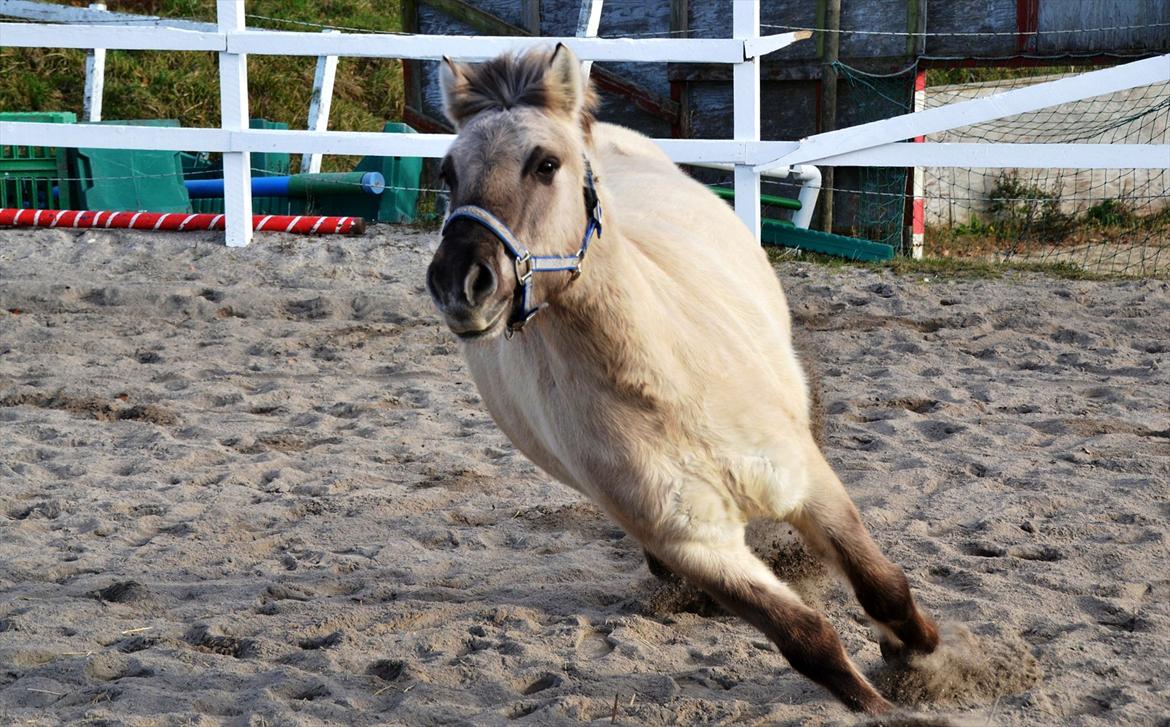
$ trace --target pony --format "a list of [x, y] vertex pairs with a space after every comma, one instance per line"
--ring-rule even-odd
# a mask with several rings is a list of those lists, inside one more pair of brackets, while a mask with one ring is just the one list
[[852, 710], [883, 714], [893, 707], [855, 668], [826, 617], [807, 605], [754, 554], [745, 542], [745, 525], [756, 518], [790, 523], [816, 554], [841, 571], [879, 633], [882, 655], [889, 661], [935, 650], [939, 643], [938, 626], [916, 606], [903, 571], [881, 553], [810, 431], [810, 387], [794, 349], [787, 300], [762, 248], [725, 203], [678, 168], [650, 139], [626, 128], [595, 120], [596, 97], [571, 49], [561, 45], [469, 65], [445, 59], [440, 66], [444, 111], [458, 132], [440, 166], [452, 204], [425, 285], [448, 328], [458, 337], [468, 369], [492, 418], [518, 449], [549, 475], [589, 498], [642, 545], [651, 571], [685, 578], [772, 640], [793, 668], [825, 687]]

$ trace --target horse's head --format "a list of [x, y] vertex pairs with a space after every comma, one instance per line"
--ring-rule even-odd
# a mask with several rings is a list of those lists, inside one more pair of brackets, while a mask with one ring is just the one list
[[427, 288], [451, 330], [464, 339], [487, 338], [523, 324], [539, 304], [555, 300], [574, 277], [572, 262], [593, 233], [595, 198], [585, 153], [586, 139], [592, 119], [592, 95], [583, 76], [580, 63], [571, 50], [561, 44], [553, 51], [532, 51], [520, 56], [504, 55], [475, 67], [444, 60], [441, 75], [445, 112], [459, 133], [442, 162], [442, 177], [450, 192], [451, 215], [444, 227], [442, 241], [427, 272]]

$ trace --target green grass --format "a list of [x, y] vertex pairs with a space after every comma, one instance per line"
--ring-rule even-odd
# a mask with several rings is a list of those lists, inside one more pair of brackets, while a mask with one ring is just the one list
[[889, 272], [896, 275], [929, 277], [933, 279], [999, 279], [1017, 273], [1037, 273], [1060, 279], [1077, 280], [1119, 280], [1125, 276], [1091, 272], [1069, 262], [992, 262], [979, 260], [946, 258], [928, 258], [917, 260], [902, 257], [883, 262], [868, 262], [852, 261], [837, 257], [805, 252], [794, 258], [788, 249], [770, 246], [766, 249], [772, 263], [783, 263], [797, 261], [812, 263], [833, 269], [857, 268]]
[[[217, 60], [214, 53], [182, 52], [110, 51], [107, 56], [103, 119], [178, 118], [184, 126], [217, 127], [219, 123], [219, 94]], [[0, 48], [0, 111], [82, 111], [85, 52], [72, 50]], [[401, 64], [399, 60], [342, 58], [339, 62], [329, 129], [379, 132], [386, 120], [401, 120], [404, 100]], [[315, 57], [251, 56], [248, 61], [251, 116], [288, 123], [291, 128], [305, 128], [316, 63]], [[248, 14], [382, 31], [402, 31], [401, 0], [248, 0]], [[109, 10], [213, 22], [216, 8], [211, 0], [106, 0]], [[314, 28], [249, 18], [249, 26], [312, 32]], [[349, 168], [350, 159], [326, 159], [328, 168]], [[61, 4], [86, 5], [90, 0], [73, 0]]]

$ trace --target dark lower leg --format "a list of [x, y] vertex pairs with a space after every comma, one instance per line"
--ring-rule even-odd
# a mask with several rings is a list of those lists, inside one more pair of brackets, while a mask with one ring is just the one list
[[903, 648], [920, 653], [930, 653], [937, 647], [939, 639], [936, 624], [918, 608], [914, 601], [904, 572], [881, 553], [862, 523], [855, 507], [847, 501], [832, 514], [820, 513], [811, 509], [792, 522], [813, 547], [832, 559], [848, 578], [858, 600], [868, 615], [895, 637], [901, 643], [891, 643], [883, 639], [882, 652], [888, 659], [899, 655]]
[[699, 584], [728, 610], [746, 620], [775, 643], [793, 668], [826, 688], [850, 709], [875, 714], [887, 712], [892, 706], [858, 673], [845, 652], [835, 631], [822, 615], [806, 606], [793, 596], [789, 598], [753, 584], [737, 587], [725, 584]]
[[876, 714], [890, 710], [893, 706], [879, 694], [854, 667], [830, 624], [822, 615], [807, 606], [760, 561], [743, 542], [733, 548], [726, 543], [717, 548], [694, 542], [672, 544], [655, 553], [671, 571], [704, 591], [730, 612], [742, 618], [773, 641], [796, 670], [825, 687], [850, 709]]

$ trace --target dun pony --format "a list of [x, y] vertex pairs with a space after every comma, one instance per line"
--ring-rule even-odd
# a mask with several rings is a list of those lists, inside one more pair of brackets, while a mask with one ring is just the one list
[[841, 570], [879, 632], [886, 659], [933, 651], [940, 641], [935, 623], [916, 606], [903, 572], [880, 553], [810, 431], [810, 397], [804, 371], [793, 350], [787, 301], [764, 252], [724, 202], [682, 172], [651, 140], [629, 129], [594, 121], [594, 96], [573, 53], [563, 45], [554, 50], [502, 56], [474, 67], [445, 60], [441, 71], [445, 110], [458, 133], [441, 167], [453, 205], [427, 276], [427, 287], [449, 328], [459, 337], [471, 373], [494, 420], [520, 450], [550, 475], [591, 499], [643, 546], [650, 568], [682, 576], [772, 639], [793, 667], [822, 685], [851, 709], [880, 714], [892, 707], [855, 668], [826, 617], [803, 603], [745, 544], [745, 526], [754, 518], [791, 523], [817, 554]]

